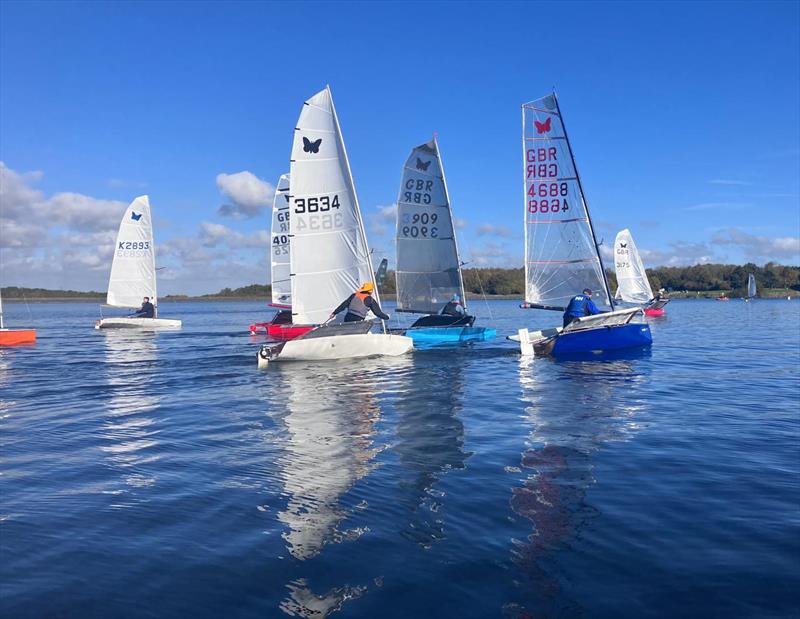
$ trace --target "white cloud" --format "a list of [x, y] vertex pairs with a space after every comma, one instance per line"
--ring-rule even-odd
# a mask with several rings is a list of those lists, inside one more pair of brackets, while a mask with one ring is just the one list
[[271, 206], [276, 188], [268, 182], [259, 178], [247, 170], [238, 173], [230, 174], [222, 173], [217, 175], [216, 180], [217, 187], [223, 195], [229, 199], [231, 203], [224, 204], [218, 208], [219, 215], [235, 218], [251, 218], [257, 216], [265, 209]]
[[766, 262], [772, 260], [788, 260], [797, 263], [800, 259], [800, 237], [783, 237], [771, 238], [764, 236], [753, 235], [736, 228], [729, 228], [717, 231], [712, 237], [711, 243], [716, 245], [731, 246], [741, 251], [748, 260], [756, 262]]
[[719, 185], [736, 186], [745, 186], [752, 185], [752, 183], [747, 181], [724, 179], [713, 179], [708, 181], [711, 184]]
[[477, 236], [488, 236], [509, 237], [512, 235], [512, 231], [509, 227], [490, 224], [482, 224], [477, 229]]
[[379, 205], [375, 207], [377, 212], [369, 213], [367, 217], [370, 234], [381, 236], [394, 229], [396, 224], [397, 210], [397, 204], [396, 203], [386, 206]]
[[515, 251], [510, 250], [506, 244], [502, 243], [489, 242], [484, 245], [471, 248], [469, 259], [467, 262], [470, 267], [494, 267], [517, 268], [523, 265], [523, 257]]
[[467, 222], [464, 218], [454, 217], [453, 219], [453, 223], [456, 230], [461, 230], [467, 227]]
[[745, 208], [752, 207], [752, 203], [724, 202], [709, 202], [707, 203], [701, 203], [682, 208], [687, 211], [721, 210], [740, 210]]

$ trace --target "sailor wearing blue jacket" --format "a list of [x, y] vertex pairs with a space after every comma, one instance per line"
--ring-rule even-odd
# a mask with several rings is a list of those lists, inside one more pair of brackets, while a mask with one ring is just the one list
[[565, 311], [563, 318], [563, 326], [565, 327], [578, 318], [591, 315], [599, 314], [600, 310], [596, 306], [591, 299], [592, 291], [588, 288], [583, 290], [583, 293], [575, 296], [571, 299]]

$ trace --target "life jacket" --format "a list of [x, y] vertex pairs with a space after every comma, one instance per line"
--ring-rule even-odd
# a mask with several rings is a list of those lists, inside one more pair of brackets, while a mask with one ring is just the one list
[[588, 303], [589, 299], [584, 295], [577, 295], [572, 298], [564, 314], [575, 316], [584, 316], [589, 315], [588, 308]]
[[369, 309], [366, 304], [366, 299], [371, 296], [369, 292], [357, 291], [353, 296], [348, 306], [348, 312], [356, 315], [362, 318], [366, 318]]

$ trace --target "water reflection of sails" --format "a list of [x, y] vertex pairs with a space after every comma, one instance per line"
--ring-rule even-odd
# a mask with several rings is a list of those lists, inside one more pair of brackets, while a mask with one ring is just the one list
[[360, 536], [360, 531], [340, 532], [337, 527], [348, 514], [338, 502], [356, 481], [368, 473], [376, 451], [372, 446], [373, 427], [381, 413], [374, 395], [376, 387], [371, 371], [365, 373], [361, 367], [348, 368], [339, 363], [326, 366], [290, 366], [286, 369], [276, 368], [280, 375], [279, 380], [288, 386], [287, 413], [282, 419], [288, 433], [285, 450], [278, 462], [288, 503], [278, 517], [288, 528], [283, 536], [293, 557], [303, 560], [315, 557], [326, 544]]
[[543, 371], [530, 367], [536, 362], [529, 359], [521, 361], [520, 378], [523, 399], [528, 403], [526, 410], [532, 429], [528, 439], [529, 447], [521, 456], [521, 467], [530, 472], [521, 485], [513, 489], [511, 507], [516, 514], [531, 521], [535, 530], [524, 541], [514, 540], [513, 561], [527, 573], [536, 586], [538, 607], [525, 610], [549, 616], [576, 611], [562, 594], [555, 566], [558, 553], [568, 548], [581, 528], [595, 512], [586, 499], [589, 486], [595, 484], [593, 454], [608, 442], [626, 440], [640, 429], [638, 417], [644, 405], [642, 386], [647, 380], [638, 365], [630, 360], [552, 364]]
[[464, 438], [464, 427], [458, 415], [462, 407], [464, 391], [462, 366], [449, 359], [447, 363], [431, 363], [426, 366], [419, 364], [408, 378], [414, 381], [403, 393], [396, 406], [399, 413], [397, 453], [405, 474], [401, 484], [410, 491], [409, 509], [414, 515], [402, 532], [404, 537], [426, 548], [444, 538], [443, 493], [435, 488], [437, 481], [451, 469], [462, 469], [467, 455], [463, 450]]
[[[132, 487], [152, 486], [156, 480], [147, 470], [145, 466], [159, 458], [153, 452], [158, 443], [155, 419], [147, 414], [158, 406], [160, 398], [155, 392], [152, 384], [158, 353], [155, 333], [129, 332], [122, 330], [103, 330], [106, 360], [105, 364], [110, 398], [103, 428], [103, 433], [108, 442], [99, 448], [107, 455], [109, 461], [123, 472], [122, 479], [127, 488], [120, 492], [127, 492]], [[114, 506], [125, 506], [121, 501]]]

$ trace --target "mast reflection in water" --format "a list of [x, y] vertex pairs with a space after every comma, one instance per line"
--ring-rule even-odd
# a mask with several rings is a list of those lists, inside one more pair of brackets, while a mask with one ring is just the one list
[[552, 372], [544, 385], [541, 371], [534, 370], [535, 360], [523, 358], [520, 362], [519, 377], [525, 409], [531, 429], [528, 439], [529, 447], [521, 455], [521, 468], [529, 473], [522, 485], [512, 489], [511, 508], [516, 514], [531, 521], [534, 531], [524, 540], [513, 540], [512, 561], [527, 574], [529, 580], [521, 592], [525, 600], [519, 608], [515, 603], [513, 616], [531, 613], [535, 616], [568, 616], [581, 611], [561, 587], [558, 563], [559, 553], [572, 547], [585, 523], [595, 514], [595, 509], [587, 496], [588, 488], [595, 483], [593, 455], [608, 442], [627, 440], [640, 429], [636, 416], [643, 410], [644, 402], [636, 397], [646, 379], [635, 359], [647, 352], [614, 360], [600, 361], [553, 363], [558, 389], [554, 391]]

